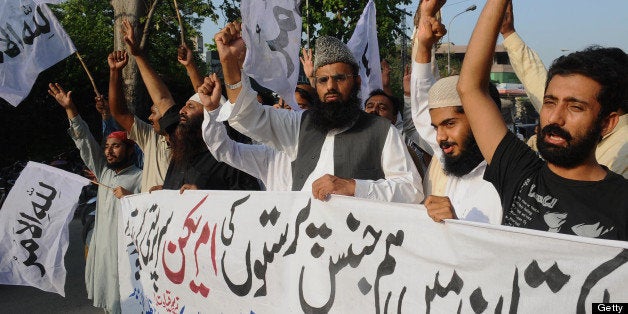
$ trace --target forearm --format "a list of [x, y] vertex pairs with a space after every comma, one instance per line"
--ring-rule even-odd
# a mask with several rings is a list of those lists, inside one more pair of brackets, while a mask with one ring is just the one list
[[203, 124], [203, 138], [211, 154], [215, 157], [217, 161], [222, 162], [247, 173], [254, 177], [262, 179], [267, 176], [269, 160], [264, 149], [270, 149], [265, 146], [259, 145], [250, 145], [236, 142], [229, 137], [223, 123], [215, 120], [215, 114], [205, 111], [205, 118]]
[[233, 107], [231, 114], [228, 120], [230, 125], [237, 130], [247, 136], [255, 140], [285, 153], [292, 157], [296, 156], [296, 146], [297, 144], [302, 112], [298, 112], [286, 110], [277, 110], [271, 107], [261, 105], [256, 98], [256, 94], [252, 89], [248, 78], [243, 77], [242, 84], [242, 91]]
[[136, 60], [142, 79], [153, 102], [157, 107], [160, 113], [163, 114], [174, 104], [174, 100], [167, 87], [156, 72], [150, 65], [144, 55], [137, 55]]
[[433, 74], [431, 71], [431, 65], [429, 61], [425, 63], [419, 63], [415, 62], [412, 64], [411, 87], [411, 106], [412, 120], [417, 131], [421, 137], [430, 147], [430, 149], [438, 159], [441, 155], [441, 151], [436, 140], [436, 133], [431, 123], [431, 117], [429, 113], [429, 98], [428, 93], [430, 88], [435, 82]]
[[[129, 110], [125, 103], [124, 96], [122, 92], [122, 76], [120, 70], [110, 70], [109, 91], [109, 110], [111, 115], [118, 123], [121, 127], [128, 131], [132, 127], [133, 123], [133, 116]], [[103, 115], [103, 122], [107, 117]]]
[[[226, 60], [221, 59], [222, 70], [223, 70], [224, 81], [226, 85], [234, 85], [242, 81], [242, 73], [239, 64], [237, 60], [230, 59]], [[226, 89], [227, 95], [228, 100], [232, 103], [236, 103], [239, 95], [242, 90], [242, 87], [238, 87], [233, 89], [229, 88]]]
[[198, 68], [195, 63], [191, 60], [185, 67], [188, 75], [191, 81], [191, 83], [193, 87], [193, 91], [196, 93], [197, 89], [203, 84], [203, 78]]
[[81, 158], [89, 169], [93, 171], [95, 175], [99, 178], [101, 169], [105, 164], [105, 162], [102, 150], [99, 144], [92, 135], [86, 122], [78, 115], [70, 119], [70, 128], [67, 130], [70, 136], [79, 150]]
[[524, 86], [529, 97], [535, 109], [539, 112], [542, 106], [545, 86], [547, 75], [547, 71], [542, 61], [536, 52], [528, 46], [524, 42], [517, 33], [513, 32], [508, 35], [504, 34], [504, 39], [503, 44], [508, 54], [512, 66], [517, 76], [521, 81]]
[[507, 132], [501, 113], [490, 96], [488, 90], [488, 84], [496, 40], [508, 0], [488, 0], [482, 12], [472, 35], [462, 67], [457, 89], [466, 115], [475, 138], [486, 161], [490, 164], [493, 154], [499, 143]]

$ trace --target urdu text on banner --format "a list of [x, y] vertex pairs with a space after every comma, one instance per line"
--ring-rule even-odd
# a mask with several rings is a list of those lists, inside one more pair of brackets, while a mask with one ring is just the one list
[[40, 0], [36, 1], [30, 0], [19, 1], [9, 0], [0, 0], [0, 96], [13, 106], [17, 106], [28, 95], [40, 72], [57, 63], [76, 51], [71, 40], [45, 3], [58, 3], [62, 1], [52, 0], [48, 1]]
[[162, 313], [200, 312], [225, 313], [293, 313], [297, 312], [368, 313], [400, 312], [467, 313], [475, 312], [564, 313], [589, 312], [592, 302], [628, 302], [628, 243], [579, 237], [506, 227], [460, 222], [436, 223], [429, 219], [421, 205], [397, 204], [334, 196], [327, 203], [312, 199], [307, 192], [186, 191], [182, 196], [178, 191], [159, 191], [124, 197], [119, 245], [122, 309], [130, 312], [147, 311]]

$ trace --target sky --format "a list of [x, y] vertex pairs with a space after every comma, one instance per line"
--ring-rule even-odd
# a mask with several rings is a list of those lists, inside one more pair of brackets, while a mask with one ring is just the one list
[[[529, 46], [536, 50], [547, 67], [551, 64], [554, 59], [564, 54], [582, 49], [593, 44], [609, 47], [619, 47], [628, 53], [628, 0], [513, 0], [514, 10], [515, 28], [517, 32]], [[451, 42], [458, 45], [466, 45], [485, 2], [473, 0], [449, 0], [442, 9], [443, 23], [448, 26], [453, 16], [474, 4], [478, 6], [475, 11], [466, 12], [455, 18], [448, 30]], [[225, 24], [224, 17], [217, 24], [206, 20], [202, 27], [202, 32], [205, 42], [211, 42], [214, 34]], [[407, 12], [415, 13], [418, 0], [413, 0], [412, 4], [406, 7]], [[412, 19], [408, 16], [407, 25], [412, 26]], [[442, 42], [448, 41], [446, 36]], [[500, 36], [498, 43], [502, 40]], [[217, 4], [217, 0], [212, 1]]]

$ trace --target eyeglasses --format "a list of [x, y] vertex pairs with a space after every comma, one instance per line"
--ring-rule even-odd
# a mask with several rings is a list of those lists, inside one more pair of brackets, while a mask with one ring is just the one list
[[314, 77], [315, 84], [325, 85], [328, 81], [330, 78], [336, 83], [341, 83], [346, 81], [348, 77], [354, 77], [358, 75], [348, 74], [334, 74], [336, 75], [318, 76]]

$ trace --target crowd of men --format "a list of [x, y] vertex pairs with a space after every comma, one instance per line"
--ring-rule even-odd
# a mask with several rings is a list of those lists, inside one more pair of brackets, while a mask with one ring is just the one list
[[[96, 305], [114, 313], [120, 311], [117, 277], [116, 234], [120, 198], [125, 195], [162, 189], [186, 190], [191, 189], [293, 191], [310, 191], [314, 198], [325, 201], [333, 194], [391, 202], [424, 204], [432, 220], [459, 219], [607, 239], [628, 240], [628, 134], [628, 55], [619, 48], [593, 47], [558, 58], [547, 71], [536, 53], [515, 33], [512, 6], [509, 0], [488, 0], [470, 40], [460, 75], [439, 78], [431, 50], [447, 31], [436, 15], [445, 0], [422, 0], [417, 12], [411, 67], [405, 71], [403, 101], [392, 94], [389, 83], [389, 65], [383, 64], [384, 87], [360, 98], [359, 64], [345, 44], [333, 37], [324, 36], [317, 38], [314, 53], [304, 49], [301, 61], [311, 83], [296, 86], [296, 104], [287, 104], [282, 100], [265, 104], [242, 69], [246, 49], [238, 22], [230, 23], [214, 36], [224, 76], [222, 80], [215, 74], [203, 78], [193, 61], [192, 51], [182, 45], [177, 59], [185, 67], [192, 82], [191, 97], [182, 107], [177, 105], [167, 87], [139, 49], [130, 22], [124, 21], [122, 31], [127, 50], [112, 52], [108, 58], [110, 73], [108, 105], [101, 97], [96, 100], [104, 121], [113, 119], [121, 131], [107, 132], [104, 152], [78, 114], [70, 95], [58, 84], [50, 84], [49, 92], [66, 111], [70, 122], [69, 133], [79, 149], [83, 160], [99, 181], [96, 223], [87, 258], [86, 281], [88, 295]], [[500, 32], [504, 38], [504, 44], [517, 75], [521, 78], [540, 117], [533, 150], [508, 129], [501, 116], [499, 95], [489, 79], [495, 44]], [[153, 103], [148, 123], [131, 113], [124, 102], [121, 72], [132, 55]]]

